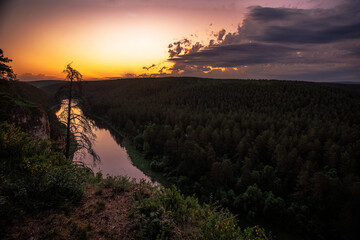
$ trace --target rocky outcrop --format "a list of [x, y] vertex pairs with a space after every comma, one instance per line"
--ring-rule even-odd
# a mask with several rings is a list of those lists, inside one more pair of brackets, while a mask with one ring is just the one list
[[48, 116], [45, 111], [39, 108], [33, 107], [31, 108], [16, 108], [12, 109], [11, 118], [11, 122], [22, 129], [22, 131], [26, 132], [35, 137], [46, 138], [50, 138], [50, 124]]

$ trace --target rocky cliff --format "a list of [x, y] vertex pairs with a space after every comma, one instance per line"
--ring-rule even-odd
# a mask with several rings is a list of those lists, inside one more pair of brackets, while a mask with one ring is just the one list
[[12, 109], [11, 114], [10, 122], [18, 126], [24, 131], [35, 137], [46, 138], [50, 138], [50, 125], [49, 118], [46, 112], [42, 109], [34, 107], [30, 109], [26, 108], [18, 108]]
[[46, 93], [35, 87], [23, 82], [12, 82], [0, 80], [0, 122], [6, 122], [11, 123], [21, 128], [21, 130], [35, 137], [46, 138], [51, 138], [61, 143], [62, 133], [60, 124], [57, 120], [54, 111], [49, 110], [54, 103], [52, 99]]

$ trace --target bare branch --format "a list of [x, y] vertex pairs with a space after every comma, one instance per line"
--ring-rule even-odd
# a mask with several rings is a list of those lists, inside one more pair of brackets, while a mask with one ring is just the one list
[[66, 145], [66, 157], [69, 158], [70, 140], [71, 134], [75, 140], [77, 144], [77, 154], [82, 155], [82, 150], [85, 150], [93, 157], [94, 163], [101, 160], [95, 152], [92, 147], [96, 137], [92, 130], [94, 126], [94, 123], [83, 116], [81, 111], [79, 107], [79, 103], [78, 99], [81, 94], [81, 90], [82, 74], [75, 69], [71, 67], [69, 63], [63, 72], [67, 75], [65, 79], [68, 84], [60, 89], [56, 95], [60, 97], [67, 94], [67, 102], [63, 108], [63, 112], [59, 116], [61, 122], [65, 124], [67, 128]]

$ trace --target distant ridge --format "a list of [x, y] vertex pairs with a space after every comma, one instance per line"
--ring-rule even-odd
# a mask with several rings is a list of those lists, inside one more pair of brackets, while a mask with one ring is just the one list
[[358, 82], [327, 82], [325, 83], [320, 83], [321, 85], [325, 85], [331, 87], [339, 88], [351, 91], [359, 92], [360, 90], [360, 83]]
[[340, 84], [358, 84], [356, 85], [360, 84], [360, 82], [352, 81], [339, 81], [337, 82], [328, 82], [326, 83]]
[[34, 81], [21, 81], [27, 83], [36, 87], [39, 88], [45, 87], [50, 85], [64, 82], [64, 80], [38, 80]]

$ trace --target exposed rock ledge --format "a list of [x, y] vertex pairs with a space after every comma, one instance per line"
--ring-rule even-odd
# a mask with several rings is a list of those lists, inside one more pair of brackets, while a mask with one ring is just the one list
[[39, 108], [31, 108], [31, 110], [30, 110], [26, 108], [16, 108], [12, 110], [11, 117], [11, 122], [18, 126], [25, 132], [35, 137], [46, 138], [50, 138], [50, 125], [48, 116], [45, 111]]

